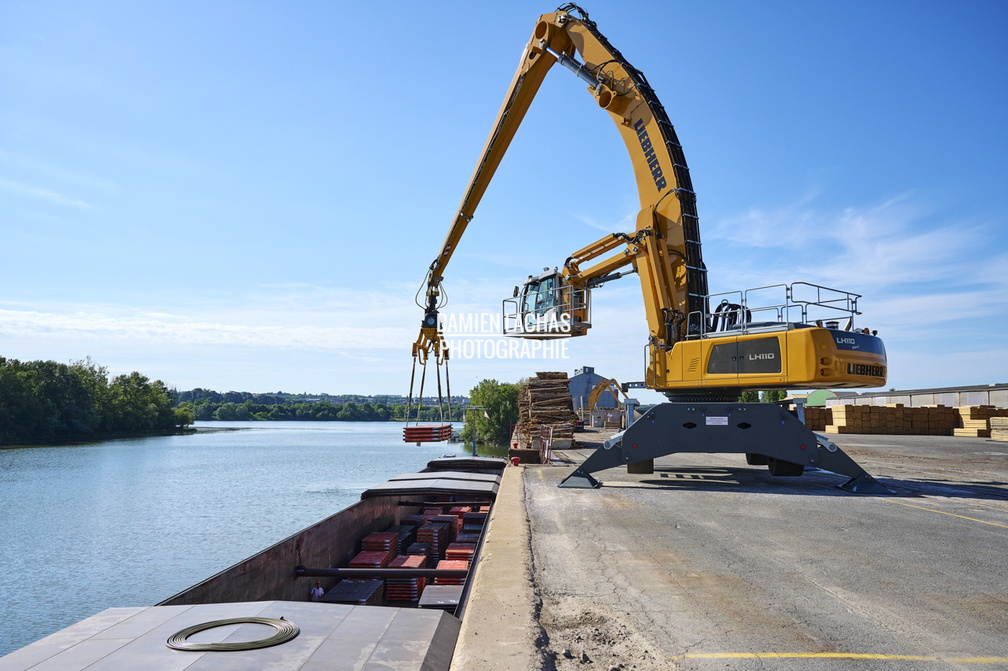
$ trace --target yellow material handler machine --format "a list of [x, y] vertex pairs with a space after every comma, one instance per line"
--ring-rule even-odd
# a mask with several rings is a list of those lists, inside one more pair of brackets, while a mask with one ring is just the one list
[[661, 103], [644, 77], [600, 32], [583, 8], [569, 4], [539, 17], [442, 248], [428, 269], [421, 334], [413, 346], [414, 366], [448, 362], [437, 311], [443, 307], [441, 286], [448, 263], [547, 72], [558, 62], [585, 82], [594, 104], [611, 118], [631, 158], [640, 204], [635, 230], [614, 232], [573, 252], [560, 267], [529, 278], [503, 302], [505, 335], [528, 338], [558, 338], [585, 336], [591, 328], [591, 292], [609, 282], [634, 273], [640, 282], [648, 331], [643, 386], [665, 393], [669, 401], [655, 407], [589, 457], [561, 486], [593, 487], [599, 484], [591, 473], [623, 464], [640, 464], [674, 452], [735, 452], [746, 455], [749, 464], [766, 464], [773, 475], [799, 475], [809, 466], [848, 476], [845, 490], [861, 493], [888, 492], [831, 441], [808, 430], [795, 416], [775, 404], [739, 404], [742, 391], [760, 389], [865, 388], [885, 385], [887, 354], [876, 332], [855, 326], [860, 295], [803, 282], [773, 285], [715, 295], [708, 292], [707, 270], [702, 258], [696, 200], [682, 147]]

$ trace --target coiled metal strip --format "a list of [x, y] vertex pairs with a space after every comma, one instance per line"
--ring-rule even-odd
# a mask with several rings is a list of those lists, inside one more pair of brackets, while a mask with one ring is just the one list
[[[279, 645], [295, 638], [299, 633], [299, 628], [294, 623], [282, 619], [255, 617], [215, 620], [184, 628], [166, 640], [166, 644], [169, 648], [186, 651], [235, 651], [259, 649]], [[263, 639], [250, 641], [227, 643], [211, 643], [207, 644], [191, 643], [185, 640], [195, 634], [209, 629], [236, 624], [258, 624], [268, 626], [277, 630], [275, 634]]]

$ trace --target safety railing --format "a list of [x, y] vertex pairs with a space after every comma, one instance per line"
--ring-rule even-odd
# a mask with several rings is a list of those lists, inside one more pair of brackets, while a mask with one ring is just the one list
[[687, 317], [685, 338], [690, 339], [742, 334], [760, 331], [800, 328], [812, 325], [849, 329], [853, 328], [855, 316], [861, 314], [856, 307], [861, 295], [805, 282], [798, 282], [790, 284], [777, 284], [705, 296], [706, 311], [692, 311]]
[[554, 427], [547, 425], [540, 425], [538, 431], [540, 459], [540, 463], [549, 465], [551, 457], [553, 442]]

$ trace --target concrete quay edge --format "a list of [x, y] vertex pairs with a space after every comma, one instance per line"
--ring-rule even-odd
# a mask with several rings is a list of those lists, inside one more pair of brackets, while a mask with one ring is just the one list
[[542, 668], [543, 661], [537, 645], [543, 634], [535, 615], [538, 610], [533, 579], [529, 524], [525, 502], [524, 466], [508, 466], [504, 471], [487, 530], [480, 558], [475, 569], [466, 610], [457, 642], [450, 671], [525, 671]]

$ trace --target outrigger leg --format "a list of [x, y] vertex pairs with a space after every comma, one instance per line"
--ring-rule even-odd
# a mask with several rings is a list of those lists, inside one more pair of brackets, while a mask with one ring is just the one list
[[679, 452], [746, 454], [750, 464], [766, 464], [774, 475], [800, 475], [808, 466], [850, 477], [840, 488], [856, 494], [892, 494], [896, 493], [880, 484], [834, 443], [810, 430], [789, 412], [773, 404], [712, 403], [665, 403], [652, 408], [624, 431], [606, 442], [560, 483], [560, 487], [593, 488], [601, 485], [591, 474], [605, 469], [645, 461]]

